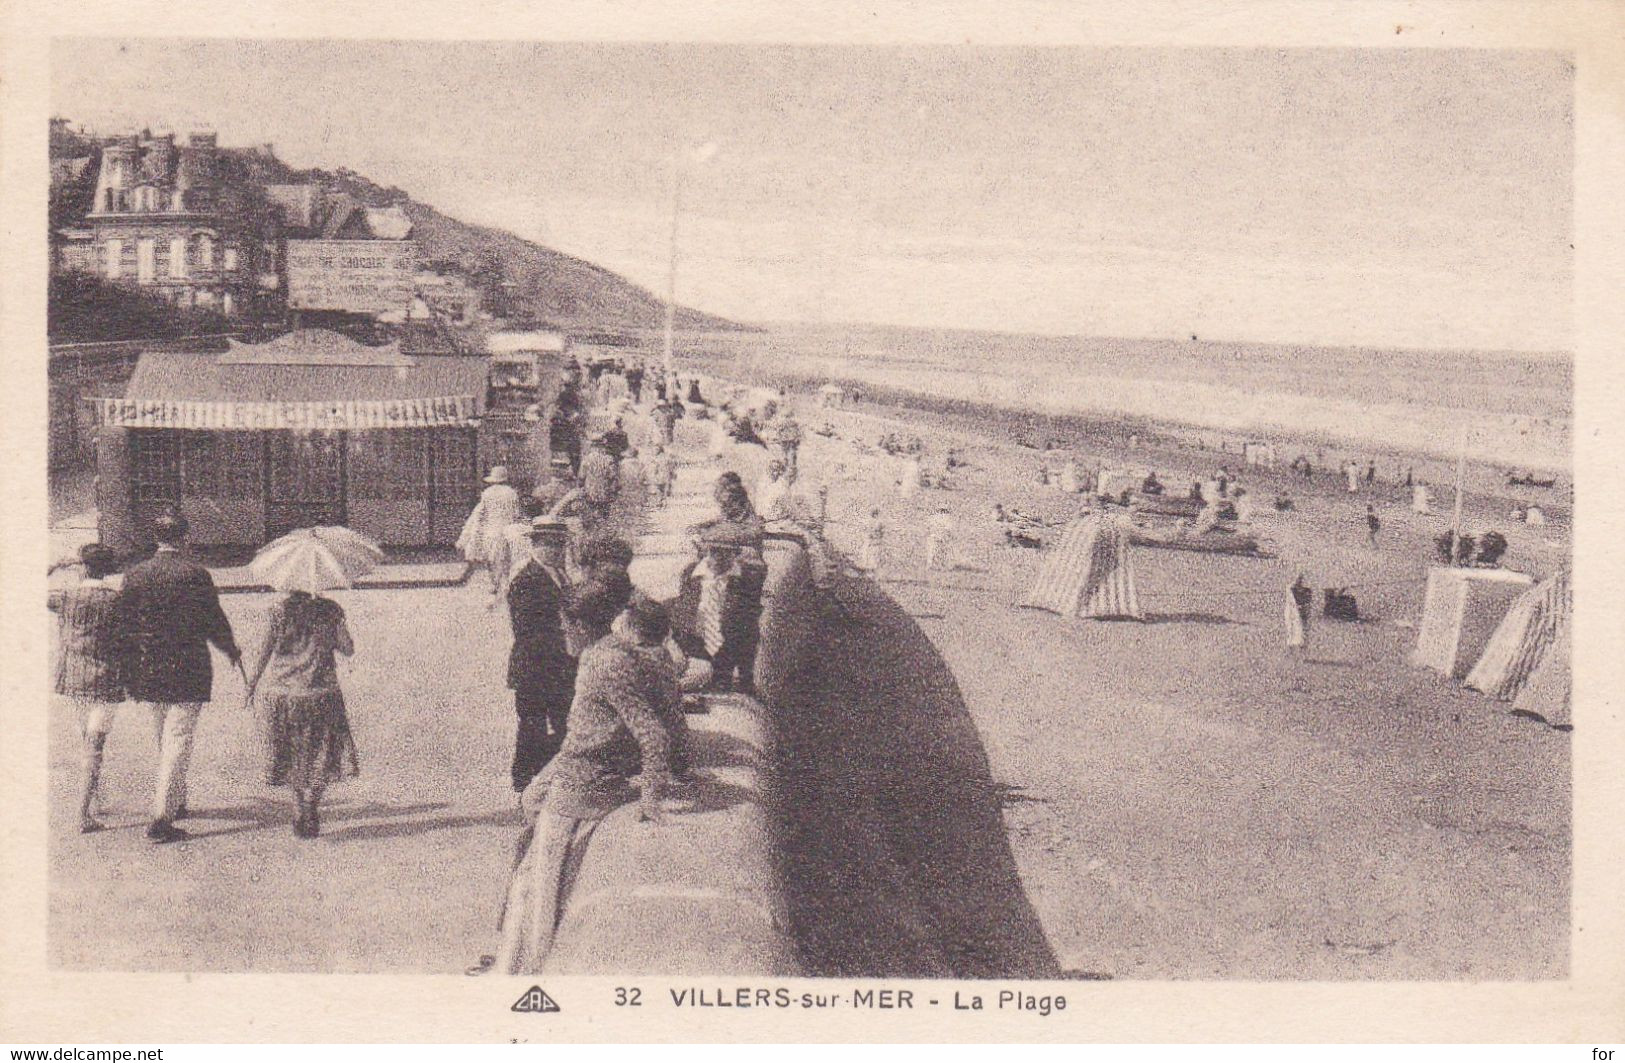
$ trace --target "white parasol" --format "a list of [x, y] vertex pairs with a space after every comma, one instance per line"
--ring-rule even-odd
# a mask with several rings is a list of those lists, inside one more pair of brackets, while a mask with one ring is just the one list
[[382, 549], [371, 540], [347, 527], [326, 526], [298, 529], [268, 544], [258, 552], [248, 568], [257, 577], [277, 591], [303, 591], [314, 593], [327, 589], [351, 587], [357, 578], [375, 568], [385, 558]]

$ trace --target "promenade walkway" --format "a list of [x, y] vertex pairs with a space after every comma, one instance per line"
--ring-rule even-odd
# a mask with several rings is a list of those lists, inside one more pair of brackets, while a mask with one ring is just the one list
[[[311, 843], [292, 836], [292, 797], [262, 784], [258, 737], [235, 670], [216, 657], [213, 698], [200, 719], [190, 776], [191, 842], [154, 847], [142, 837], [157, 759], [150, 718], [133, 704], [122, 706], [108, 744], [103, 780], [105, 832], [82, 836], [74, 830], [79, 743], [72, 712], [42, 700], [40, 711], [49, 711], [49, 951], [53, 963], [69, 969], [139, 971], [458, 973], [495, 943], [495, 925], [520, 821], [507, 777], [515, 717], [504, 677], [511, 638], [506, 610], [492, 607], [483, 577], [460, 584], [335, 592], [349, 616], [358, 651], [339, 673], [360, 751], [362, 776], [333, 788], [324, 804], [323, 837]], [[725, 701], [711, 714], [691, 718], [705, 759], [718, 761], [690, 816], [673, 816], [666, 828], [697, 844], [755, 790], [752, 776], [764, 743], [727, 737], [744, 709]], [[639, 586], [658, 594], [672, 594], [683, 562], [680, 530], [710, 513], [706, 500], [716, 470], [687, 436], [673, 505], [643, 513], [634, 574]], [[223, 595], [223, 605], [243, 646], [259, 638], [271, 595], [249, 591]], [[605, 919], [618, 909], [602, 904]]]

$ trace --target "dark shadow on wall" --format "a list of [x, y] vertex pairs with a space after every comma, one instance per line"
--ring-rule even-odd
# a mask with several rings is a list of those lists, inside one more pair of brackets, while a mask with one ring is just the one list
[[848, 580], [841, 593], [842, 605], [818, 622], [793, 695], [777, 707], [784, 854], [792, 928], [810, 973], [823, 976], [998, 978], [1058, 978], [1062, 972], [1020, 882], [1001, 816], [1002, 789], [993, 782], [981, 741], [952, 673], [929, 639], [901, 607], [869, 580]]

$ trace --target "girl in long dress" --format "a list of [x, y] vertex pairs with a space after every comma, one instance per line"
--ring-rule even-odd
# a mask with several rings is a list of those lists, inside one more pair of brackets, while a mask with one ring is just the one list
[[1284, 602], [1284, 617], [1286, 632], [1286, 646], [1297, 655], [1306, 647], [1313, 597], [1313, 591], [1307, 584], [1301, 572], [1289, 589]]
[[319, 833], [319, 802], [328, 784], [359, 774], [358, 757], [336, 673], [336, 653], [352, 656], [355, 648], [342, 609], [335, 601], [303, 591], [292, 591], [271, 603], [265, 636], [248, 676], [246, 699], [257, 707], [265, 739], [265, 779], [268, 784], [292, 787], [298, 807], [292, 830], [301, 838], [316, 838]]
[[859, 560], [859, 569], [872, 576], [877, 576], [883, 560], [883, 551], [886, 529], [880, 509], [877, 507], [872, 509], [869, 518], [865, 522]]

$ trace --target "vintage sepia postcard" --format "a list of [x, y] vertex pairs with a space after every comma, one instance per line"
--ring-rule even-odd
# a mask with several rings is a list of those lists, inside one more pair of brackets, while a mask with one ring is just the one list
[[1625, 1033], [1620, 664], [1625, 8], [1613, 3], [915, 4], [200, 5], [7, 2], [4, 12], [4, 771], [3, 1040], [19, 1043], [754, 1041], [1618, 1042]]

